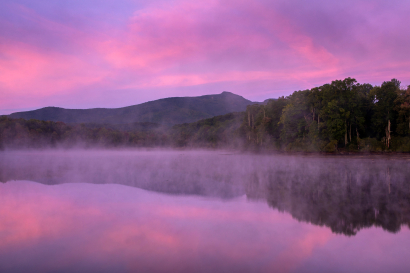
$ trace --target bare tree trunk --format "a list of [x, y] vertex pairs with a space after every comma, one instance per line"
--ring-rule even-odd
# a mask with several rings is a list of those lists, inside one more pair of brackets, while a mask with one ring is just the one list
[[[386, 145], [388, 149], [390, 145], [391, 133], [390, 127], [391, 127], [390, 119], [389, 119], [388, 120], [388, 124], [386, 128]], [[388, 110], [387, 117], [389, 118], [389, 111]]]
[[349, 137], [349, 142], [353, 141], [352, 140], [351, 133], [351, 122], [350, 124]]
[[386, 132], [385, 143], [387, 147], [388, 149], [390, 145], [391, 135], [391, 124], [390, 120], [388, 120], [388, 124], [386, 128]]
[[345, 148], [347, 145], [347, 123], [345, 119]]
[[389, 119], [388, 121], [388, 125], [387, 130], [388, 134], [387, 141], [387, 147], [389, 148], [391, 137], [391, 129], [390, 131], [391, 127], [391, 123]]
[[252, 115], [252, 128], [256, 127], [255, 126], [254, 121], [254, 115]]
[[251, 127], [251, 123], [250, 114], [250, 110], [248, 113], [248, 123], [249, 127]]
[[358, 151], [360, 148], [359, 141], [360, 137], [359, 139], [359, 134], [357, 129], [357, 125], [356, 128], [357, 139]]
[[390, 118], [387, 122], [386, 133], [386, 138], [385, 143], [386, 141], [386, 147], [389, 148], [390, 148], [391, 133], [390, 128], [391, 124], [390, 122]]
[[386, 134], [385, 138], [384, 142], [385, 140], [385, 146], [388, 147], [388, 130], [386, 126], [385, 131], [385, 136]]

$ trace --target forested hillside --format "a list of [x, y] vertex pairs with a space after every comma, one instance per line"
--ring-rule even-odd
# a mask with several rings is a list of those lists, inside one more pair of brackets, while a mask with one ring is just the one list
[[347, 78], [304, 91], [296, 91], [289, 96], [267, 101], [266, 103], [249, 105], [244, 112], [231, 113], [194, 122], [170, 126], [166, 126], [155, 123], [132, 123], [115, 125], [94, 123], [68, 124], [61, 122], [15, 119], [4, 116], [0, 118], [0, 145], [4, 148], [17, 148], [55, 146], [72, 147], [76, 145], [114, 147], [120, 146], [131, 147], [200, 147], [248, 149], [253, 150], [318, 152], [396, 151], [410, 153], [410, 87], [402, 88], [399, 81], [395, 79], [385, 82], [380, 86], [373, 86], [369, 84], [359, 84], [355, 79]]
[[145, 147], [163, 146], [169, 143], [167, 134], [157, 129], [158, 127], [151, 128], [147, 131], [145, 128], [141, 130], [125, 131], [102, 127], [95, 127], [89, 124], [68, 125], [62, 122], [43, 121], [39, 120], [12, 119], [6, 116], [0, 116], [0, 148], [20, 149], [29, 148], [58, 147], [66, 148], [85, 147], [126, 147], [130, 146]]
[[239, 148], [243, 147], [244, 141], [243, 134], [241, 134], [240, 128], [243, 122], [245, 114], [244, 112], [237, 113], [237, 112], [202, 120], [197, 122], [187, 124], [175, 125], [171, 131], [171, 138], [174, 146], [183, 147], [204, 147], [221, 148], [225, 147], [230, 148]]
[[30, 111], [13, 113], [9, 117], [14, 118], [34, 119], [48, 121], [58, 121], [71, 124], [76, 123], [83, 123], [108, 124], [112, 125], [148, 122], [166, 125], [172, 125], [198, 121], [199, 120], [233, 112], [245, 111], [246, 106], [254, 103], [238, 95], [228, 92], [222, 92], [221, 94], [209, 95], [194, 97], [180, 97], [166, 98], [137, 105], [120, 108], [106, 109], [107, 108], [84, 109], [67, 109], [56, 107], [46, 107], [41, 109]]
[[103, 128], [97, 124], [85, 124], [69, 125], [62, 122], [42, 121], [38, 120], [12, 119], [6, 116], [0, 116], [0, 149], [8, 148], [15, 149], [53, 147], [69, 148], [82, 147], [197, 147], [210, 148], [233, 147], [239, 148], [242, 143], [236, 142], [241, 139], [238, 130], [243, 120], [244, 112], [239, 113], [232, 113], [203, 120], [193, 123], [178, 125], [171, 127], [167, 127], [152, 123], [138, 123], [119, 125], [107, 125]]

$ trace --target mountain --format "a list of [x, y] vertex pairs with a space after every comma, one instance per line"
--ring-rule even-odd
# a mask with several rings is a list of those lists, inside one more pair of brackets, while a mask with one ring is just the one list
[[67, 123], [88, 123], [111, 124], [123, 124], [139, 122], [146, 122], [170, 125], [194, 122], [203, 119], [234, 112], [244, 111], [246, 106], [254, 103], [238, 95], [228, 92], [222, 92], [221, 94], [198, 96], [200, 97], [174, 97], [161, 99], [127, 107], [119, 108], [67, 109], [56, 107], [47, 107], [31, 111], [11, 113], [9, 117], [14, 118], [35, 119], [49, 121], [59, 121]]

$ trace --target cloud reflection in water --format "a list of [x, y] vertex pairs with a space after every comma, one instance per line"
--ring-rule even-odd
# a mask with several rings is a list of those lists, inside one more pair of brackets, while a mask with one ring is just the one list
[[[15, 181], [1, 185], [0, 226], [0, 268], [2, 272], [36, 268], [40, 271], [85, 271], [89, 270], [116, 271], [184, 272], [237, 271], [286, 272], [305, 271], [304, 265], [320, 260], [320, 264], [309, 264], [314, 269], [320, 269], [325, 264], [339, 264], [347, 258], [355, 269], [362, 258], [374, 264], [376, 270], [382, 266], [410, 266], [403, 254], [409, 254], [407, 246], [410, 241], [410, 235], [407, 229], [396, 235], [374, 228], [364, 231], [358, 240], [351, 240], [347, 237], [334, 234], [327, 228], [297, 222], [290, 215], [271, 210], [266, 204], [259, 202], [249, 202], [243, 197], [225, 201], [194, 196], [169, 196], [120, 185], [67, 184], [50, 186], [24, 181]], [[401, 249], [406, 252], [390, 261], [386, 256], [391, 251], [396, 252]], [[349, 248], [348, 252], [338, 253], [339, 247]], [[321, 256], [322, 251], [328, 254]], [[369, 244], [376, 247], [369, 248]], [[356, 252], [355, 256], [350, 251]]]
[[[387, 166], [384, 160], [357, 161], [343, 165], [340, 158], [323, 159], [240, 155], [230, 158], [213, 153], [188, 153], [183, 156], [174, 153], [138, 154], [115, 152], [90, 152], [82, 154], [66, 153], [59, 162], [55, 151], [54, 157], [49, 153], [32, 153], [8, 154], [8, 163], [2, 158], [1, 176], [9, 178], [26, 176], [49, 185], [28, 181], [10, 181], [0, 185], [0, 272], [31, 271], [67, 271], [190, 272], [338, 272], [405, 272], [410, 268], [409, 255], [410, 235], [408, 227], [400, 225], [407, 223], [407, 174], [399, 163], [390, 162], [391, 174], [390, 187], [386, 183], [385, 170], [379, 166]], [[375, 212], [368, 208], [378, 207], [387, 209], [383, 212], [380, 208], [378, 216], [384, 219], [399, 219], [392, 231], [374, 216]], [[350, 236], [349, 229], [337, 229], [341, 222], [357, 225], [355, 236]], [[165, 175], [169, 177], [172, 187], [151, 180]], [[131, 166], [146, 178], [138, 181], [133, 178]], [[84, 183], [54, 183], [59, 179], [64, 182], [84, 181], [88, 178], [98, 184]], [[223, 182], [226, 186], [218, 188], [223, 194], [206, 188]], [[182, 187], [191, 181], [197, 185], [184, 193]], [[127, 185], [112, 184], [114, 177]], [[173, 193], [172, 195], [145, 190], [141, 188]], [[238, 172], [231, 177], [225, 175], [233, 170]], [[99, 181], [93, 180], [97, 173]]]

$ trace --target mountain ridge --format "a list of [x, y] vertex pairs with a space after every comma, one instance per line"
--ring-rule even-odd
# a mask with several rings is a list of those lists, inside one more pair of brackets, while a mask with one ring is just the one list
[[78, 109], [69, 109], [57, 107], [46, 107], [30, 111], [16, 112], [9, 115], [9, 117], [14, 118], [35, 119], [47, 121], [59, 121], [67, 123], [77, 123], [122, 124], [140, 122], [149, 122], [167, 125], [171, 125], [194, 122], [203, 119], [226, 114], [232, 112], [240, 112], [245, 110], [247, 105], [256, 104], [260, 102], [253, 102], [231, 92], [223, 91], [222, 93], [192, 97], [176, 97], [164, 98], [135, 105], [118, 108], [100, 108]]

